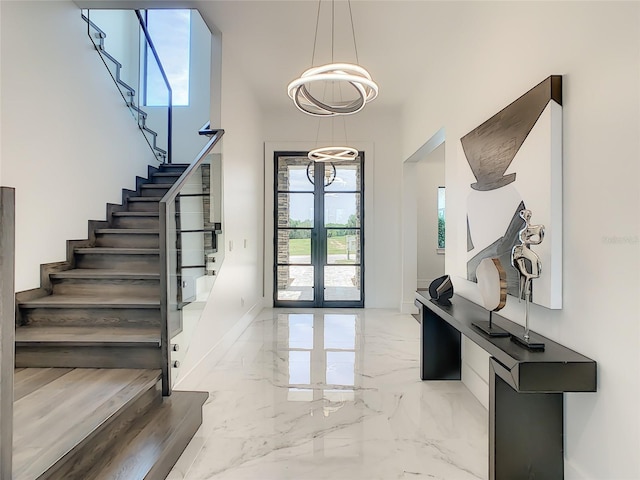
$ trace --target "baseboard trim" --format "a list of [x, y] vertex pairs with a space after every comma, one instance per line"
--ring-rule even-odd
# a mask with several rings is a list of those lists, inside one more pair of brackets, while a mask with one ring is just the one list
[[403, 302], [401, 306], [401, 313], [413, 315], [418, 313], [418, 309], [417, 308], [414, 304], [413, 302]]

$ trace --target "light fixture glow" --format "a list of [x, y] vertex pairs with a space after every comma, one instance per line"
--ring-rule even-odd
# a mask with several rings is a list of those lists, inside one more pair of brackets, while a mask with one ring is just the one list
[[311, 161], [318, 162], [351, 161], [356, 159], [358, 156], [358, 151], [351, 147], [322, 147], [309, 151], [308, 157]]
[[[322, 117], [326, 116], [347, 115], [356, 113], [363, 109], [365, 105], [376, 98], [379, 90], [368, 71], [359, 65], [358, 54], [351, 4], [351, 0], [347, 0], [348, 9], [355, 56], [355, 63], [334, 63], [335, 9], [335, 0], [331, 0], [331, 63], [314, 67], [316, 48], [322, 0], [318, 0], [318, 6], [313, 50], [310, 68], [303, 72], [301, 76], [288, 84], [287, 91], [289, 96], [300, 111], [309, 115]], [[346, 91], [355, 90], [357, 96], [346, 100], [341, 97], [339, 100], [332, 98], [330, 102], [324, 98], [319, 99], [317, 93], [312, 93], [311, 88], [315, 84], [320, 84], [318, 91], [327, 91], [327, 86], [331, 85], [331, 92], [336, 85], [341, 93], [343, 85]]]
[[[297, 79], [288, 84], [288, 94], [298, 109], [305, 113], [315, 116], [322, 116], [345, 115], [356, 113], [363, 109], [366, 104], [376, 98], [378, 94], [378, 86], [372, 79], [368, 71], [359, 65], [344, 63], [336, 63], [311, 68], [307, 70]], [[311, 94], [310, 85], [320, 82], [339, 82], [352, 87], [359, 94], [356, 99], [344, 101], [320, 101]]]

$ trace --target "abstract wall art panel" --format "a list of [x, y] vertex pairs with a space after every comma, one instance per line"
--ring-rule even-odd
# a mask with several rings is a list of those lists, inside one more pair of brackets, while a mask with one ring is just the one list
[[499, 258], [507, 273], [508, 294], [518, 297], [518, 272], [510, 264], [511, 249], [518, 241], [518, 233], [524, 223], [517, 213], [524, 207], [532, 211], [532, 223], [545, 225], [545, 240], [535, 249], [542, 262], [542, 274], [533, 285], [532, 302], [553, 309], [562, 309], [562, 76], [550, 76], [479, 126], [461, 138], [462, 150], [475, 181], [468, 185], [467, 210], [467, 279], [476, 282], [475, 270], [483, 258]]

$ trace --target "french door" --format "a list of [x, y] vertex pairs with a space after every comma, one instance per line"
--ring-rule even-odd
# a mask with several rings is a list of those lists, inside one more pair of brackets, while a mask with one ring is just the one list
[[307, 307], [364, 307], [364, 173], [364, 153], [360, 152], [359, 157], [352, 161], [329, 163], [310, 162], [306, 152], [275, 152], [274, 205], [274, 306]]

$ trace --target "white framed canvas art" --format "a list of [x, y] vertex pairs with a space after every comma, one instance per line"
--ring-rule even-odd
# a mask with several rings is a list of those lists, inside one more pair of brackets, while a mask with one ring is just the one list
[[562, 309], [562, 76], [550, 76], [479, 126], [461, 138], [460, 145], [475, 182], [468, 184], [467, 209], [467, 279], [476, 282], [475, 270], [484, 258], [498, 258], [507, 271], [507, 288], [510, 295], [518, 296], [518, 271], [511, 266], [511, 249], [519, 243], [518, 234], [524, 223], [518, 212], [526, 208], [532, 211], [531, 224], [544, 225], [544, 241], [533, 248], [541, 260], [542, 268], [540, 276], [532, 283], [532, 302], [551, 309]]

